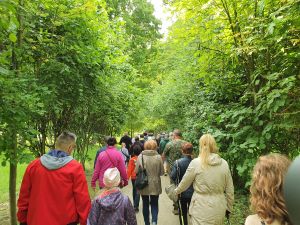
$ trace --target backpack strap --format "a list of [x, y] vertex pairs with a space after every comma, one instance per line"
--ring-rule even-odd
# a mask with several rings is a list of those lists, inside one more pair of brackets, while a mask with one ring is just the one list
[[106, 150], [105, 152], [107, 155], [110, 161], [113, 165], [115, 167], [116, 167], [111, 158], [107, 152]]

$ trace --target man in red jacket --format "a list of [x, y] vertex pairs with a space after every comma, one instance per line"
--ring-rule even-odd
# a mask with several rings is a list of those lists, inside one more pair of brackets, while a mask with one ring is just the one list
[[80, 163], [75, 160], [70, 156], [73, 150], [76, 146], [76, 138], [75, 134], [68, 132], [63, 132], [57, 139], [54, 150], [51, 150], [46, 154], [30, 163], [27, 168], [23, 178], [18, 201], [18, 209], [17, 216], [20, 224], [37, 225], [73, 225], [77, 224], [86, 225], [87, 218], [91, 205], [85, 173]]

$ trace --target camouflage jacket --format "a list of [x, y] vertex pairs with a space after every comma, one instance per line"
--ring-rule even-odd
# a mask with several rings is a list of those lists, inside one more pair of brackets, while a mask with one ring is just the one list
[[182, 154], [181, 149], [182, 151], [182, 145], [187, 142], [185, 141], [180, 139], [176, 139], [169, 142], [168, 142], [164, 149], [164, 154], [167, 159], [167, 161], [170, 163], [171, 167], [176, 160], [181, 158]]

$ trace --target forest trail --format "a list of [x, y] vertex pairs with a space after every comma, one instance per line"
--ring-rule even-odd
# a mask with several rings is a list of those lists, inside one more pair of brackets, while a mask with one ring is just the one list
[[[167, 176], [162, 176], [162, 190], [163, 190], [161, 195], [159, 195], [159, 208], [158, 221], [158, 225], [168, 225], [166, 224], [173, 225], [179, 225], [179, 218], [178, 216], [173, 214], [172, 211], [173, 207], [172, 205], [172, 201], [169, 199], [164, 190], [167, 185], [169, 185], [170, 181], [169, 177]], [[140, 212], [136, 214], [138, 225], [143, 225], [144, 223], [142, 211], [142, 199], [140, 199], [139, 211]], [[131, 181], [129, 181], [129, 185], [122, 189], [122, 192], [128, 196], [129, 196], [131, 201], [132, 201], [132, 186]]]
[[[159, 197], [159, 206], [158, 221], [158, 225], [179, 225], [179, 218], [178, 216], [173, 214], [172, 212], [173, 206], [172, 207], [172, 202], [167, 196], [165, 192], [165, 187], [170, 184], [170, 180], [169, 176], [161, 176], [162, 184], [162, 193]], [[132, 185], [131, 180], [129, 180], [128, 185], [120, 190], [130, 198], [131, 202], [133, 202], [132, 195]], [[138, 214], [136, 212], [137, 224], [140, 225], [144, 225], [144, 223], [142, 211], [142, 199], [140, 199], [139, 210]], [[90, 187], [90, 182], [92, 174], [92, 170], [87, 170], [87, 174], [86, 172], [88, 184]], [[94, 195], [94, 194], [89, 187], [90, 195], [92, 199]]]

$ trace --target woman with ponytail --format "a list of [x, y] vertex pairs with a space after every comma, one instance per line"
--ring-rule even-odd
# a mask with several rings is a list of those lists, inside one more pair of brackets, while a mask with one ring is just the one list
[[189, 209], [189, 213], [191, 216], [191, 225], [222, 225], [226, 216], [229, 216], [232, 209], [234, 194], [234, 189], [231, 174], [227, 162], [218, 155], [218, 149], [214, 137], [209, 134], [205, 134], [199, 139], [200, 151], [199, 157], [192, 160], [185, 174], [177, 188], [175, 189], [175, 193], [179, 194], [186, 190], [192, 183], [194, 191]]

